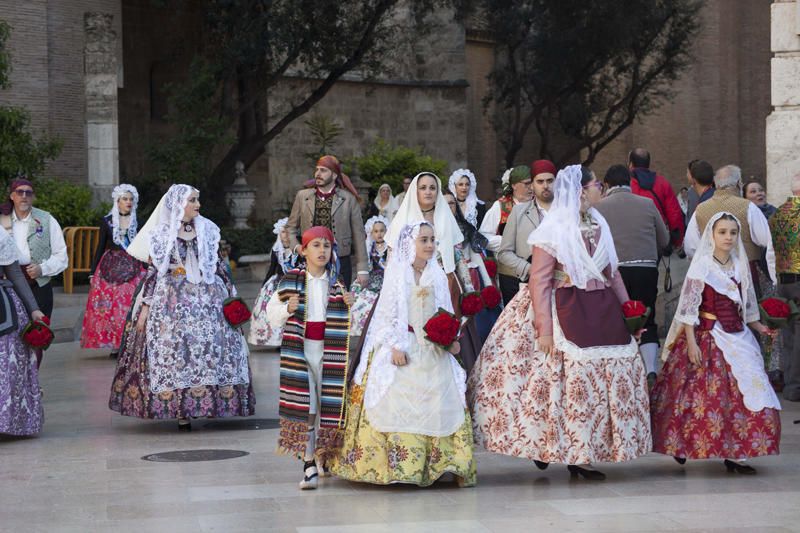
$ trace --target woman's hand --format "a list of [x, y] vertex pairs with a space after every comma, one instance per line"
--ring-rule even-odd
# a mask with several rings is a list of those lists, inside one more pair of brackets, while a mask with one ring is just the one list
[[44, 313], [39, 310], [38, 310], [31, 312], [31, 319], [34, 321], [42, 321], [45, 317]]
[[540, 335], [537, 340], [540, 350], [548, 356], [552, 354], [554, 346], [553, 340], [553, 336], [548, 336]]
[[643, 334], [646, 330], [646, 328], [642, 328], [635, 332], [634, 335], [633, 335], [637, 342], [641, 342], [641, 338]]
[[407, 365], [408, 361], [406, 353], [399, 350], [392, 348], [392, 363], [396, 366], [403, 366]]
[[448, 349], [447, 351], [453, 355], [457, 355], [460, 351], [461, 349], [459, 341], [454, 341]]
[[772, 337], [776, 337], [779, 332], [778, 330], [770, 328], [766, 326], [759, 321], [756, 321], [749, 324], [752, 329], [761, 335]]
[[690, 361], [694, 366], [701, 366], [701, 358], [702, 356], [701, 351], [696, 341], [693, 339], [687, 342], [687, 354]]
[[348, 307], [351, 307], [355, 301], [355, 300], [354, 296], [352, 292], [346, 292], [343, 294], [343, 298], [345, 303]]
[[144, 332], [145, 330], [147, 321], [149, 316], [150, 308], [148, 304], [142, 304], [139, 316], [137, 321], [136, 328], [137, 332]]

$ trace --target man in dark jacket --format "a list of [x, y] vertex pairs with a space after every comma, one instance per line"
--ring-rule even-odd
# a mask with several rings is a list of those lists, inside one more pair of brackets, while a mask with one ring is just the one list
[[683, 212], [671, 185], [666, 178], [649, 169], [650, 163], [650, 155], [648, 151], [642, 148], [636, 148], [630, 152], [628, 166], [631, 173], [631, 189], [634, 194], [651, 199], [654, 203], [670, 232], [671, 246], [676, 249], [681, 245], [685, 228]]

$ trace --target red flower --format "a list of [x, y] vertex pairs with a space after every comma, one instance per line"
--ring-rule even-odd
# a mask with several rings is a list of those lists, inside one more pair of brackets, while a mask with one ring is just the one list
[[761, 301], [761, 306], [769, 317], [788, 319], [791, 313], [790, 307], [784, 300], [775, 298], [768, 298]]
[[622, 305], [622, 310], [625, 318], [632, 318], [639, 317], [645, 314], [647, 310], [646, 306], [641, 301], [635, 300], [629, 300]]
[[423, 328], [429, 341], [446, 349], [450, 347], [457, 339], [460, 327], [460, 321], [451, 313], [441, 308], [427, 322]]
[[461, 311], [464, 316], [473, 316], [480, 312], [483, 308], [484, 304], [481, 298], [481, 294], [477, 292], [470, 292], [464, 294], [461, 298]]
[[491, 279], [495, 278], [497, 274], [497, 264], [495, 260], [486, 258], [484, 261], [484, 264], [487, 271], [488, 275]]
[[52, 331], [44, 321], [31, 321], [24, 329], [22, 335], [23, 342], [33, 348], [45, 350], [48, 348], [54, 339], [54, 334]]
[[499, 306], [501, 302], [501, 295], [499, 290], [491, 285], [484, 288], [481, 292], [481, 298], [483, 302], [487, 309], [493, 309]]
[[251, 317], [251, 313], [247, 306], [240, 297], [226, 299], [223, 304], [223, 313], [225, 318], [232, 327], [238, 327], [247, 322]]

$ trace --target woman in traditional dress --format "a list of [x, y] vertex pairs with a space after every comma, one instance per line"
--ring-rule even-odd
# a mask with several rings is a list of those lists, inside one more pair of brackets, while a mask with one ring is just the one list
[[365, 288], [358, 284], [354, 284], [353, 289], [355, 301], [351, 309], [351, 325], [350, 336], [357, 337], [361, 335], [369, 314], [378, 298], [383, 284], [384, 274], [388, 252], [388, 246], [385, 240], [385, 235], [389, 226], [389, 220], [382, 216], [374, 216], [367, 220], [365, 225], [366, 241], [366, 249], [369, 256], [369, 280]]
[[42, 427], [44, 419], [36, 356], [34, 350], [23, 342], [22, 334], [30, 319], [43, 320], [44, 314], [40, 311], [32, 292], [18, 263], [18, 252], [13, 239], [6, 231], [0, 229], [0, 434], [19, 436], [37, 435]]
[[171, 185], [142, 230], [127, 249], [129, 253], [143, 262], [150, 258], [151, 263], [129, 316], [113, 381], [109, 407], [123, 415], [155, 419], [178, 419], [180, 430], [191, 431], [189, 418], [244, 416], [253, 415], [255, 401], [248, 362], [248, 348], [241, 330], [230, 326], [223, 315], [223, 302], [237, 293], [226, 273], [218, 252], [220, 229], [210, 220], [200, 215], [199, 192], [189, 185]]
[[473, 454], [471, 422], [464, 395], [466, 375], [453, 356], [460, 348], [457, 341], [447, 351], [427, 340], [423, 328], [438, 309], [453, 310], [446, 276], [435, 258], [436, 247], [434, 229], [425, 221], [410, 224], [402, 228], [391, 254], [386, 274], [390, 282], [384, 284], [352, 383], [343, 447], [331, 466], [332, 473], [345, 479], [378, 484], [402, 483], [429, 486], [446, 473], [454, 474], [461, 486], [475, 485], [476, 466]]
[[759, 322], [759, 311], [747, 258], [741, 238], [739, 221], [729, 213], [721, 212], [711, 217], [685, 278], [676, 314], [665, 342], [666, 361], [651, 394], [654, 451], [673, 456], [681, 465], [688, 459], [721, 458], [728, 471], [754, 475], [755, 469], [741, 462], [748, 458], [778, 454], [781, 428], [779, 413], [781, 406], [765, 372], [759, 346], [751, 329], [764, 336], [773, 336], [777, 333]]
[[[427, 221], [433, 226], [436, 235], [438, 260], [448, 278], [451, 294], [452, 306], [457, 317], [461, 318], [460, 305], [460, 298], [466, 291], [460, 282], [456, 273], [456, 246], [464, 241], [464, 237], [453, 214], [442, 193], [441, 181], [434, 173], [424, 172], [419, 174], [412, 180], [404, 200], [390, 226], [386, 239], [391, 249], [396, 242], [400, 232], [405, 226], [416, 222]], [[462, 329], [461, 350], [459, 356], [467, 371], [471, 370], [480, 351], [481, 345], [480, 338], [474, 320], [469, 320]]]
[[605, 475], [591, 467], [592, 462], [623, 462], [648, 453], [651, 446], [649, 408], [645, 371], [636, 342], [626, 328], [621, 305], [629, 299], [617, 268], [617, 258], [609, 226], [589, 202], [600, 195], [600, 184], [590, 170], [574, 164], [557, 173], [554, 201], [546, 218], [530, 237], [533, 257], [528, 291], [520, 291], [505, 309], [487, 341], [468, 383], [477, 443], [494, 452], [531, 459], [543, 470], [551, 463], [566, 463], [571, 474], [593, 480], [605, 480]]
[[133, 185], [121, 184], [112, 189], [112, 209], [100, 222], [99, 243], [91, 266], [90, 289], [83, 321], [80, 343], [82, 348], [97, 349], [111, 349], [110, 357], [116, 358], [124, 330], [126, 317], [131, 305], [134, 293], [146, 271], [146, 265], [129, 254], [125, 251], [137, 234], [138, 226], [136, 212], [138, 204], [138, 191]]
[[479, 228], [486, 213], [486, 207], [484, 202], [477, 197], [477, 183], [475, 175], [468, 169], [458, 169], [450, 175], [448, 182], [448, 188], [453, 194], [457, 200], [459, 207], [465, 218], [474, 228]]
[[284, 217], [276, 222], [273, 227], [273, 232], [277, 237], [271, 251], [270, 266], [264, 282], [256, 300], [251, 321], [248, 342], [254, 345], [261, 346], [276, 347], [280, 346], [283, 332], [282, 328], [273, 328], [268, 319], [266, 311], [267, 305], [271, 297], [284, 275], [295, 266], [298, 256], [291, 250], [288, 230], [286, 226], [289, 217]]
[[374, 200], [375, 213], [378, 216], [384, 217], [391, 222], [398, 208], [397, 202], [395, 198], [392, 194], [391, 186], [384, 182], [379, 188], [376, 196]]

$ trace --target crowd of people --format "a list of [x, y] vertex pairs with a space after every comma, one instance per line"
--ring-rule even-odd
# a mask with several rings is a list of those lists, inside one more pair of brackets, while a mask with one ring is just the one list
[[[143, 227], [137, 221], [138, 192], [128, 184], [114, 188], [110, 213], [102, 220], [81, 337], [82, 348], [107, 349], [117, 359], [108, 407], [128, 417], [177, 420], [179, 431], [191, 431], [192, 418], [246, 416], [256, 412], [248, 344], [280, 348], [278, 451], [302, 461], [301, 489], [314, 489], [325, 475], [374, 484], [407, 483], [424, 486], [450, 475], [463, 487], [477, 483], [474, 447], [531, 460], [542, 471], [552, 463], [565, 464], [572, 476], [605, 480], [596, 463], [629, 461], [655, 450], [683, 464], [689, 459], [722, 459], [729, 472], [755, 474], [750, 458], [780, 453], [779, 391], [787, 401], [800, 401], [800, 341], [795, 323], [780, 332], [761, 322], [759, 299], [774, 295], [797, 301], [800, 289], [800, 173], [792, 180], [792, 195], [779, 208], [766, 203], [763, 184], [743, 179], [735, 164], [715, 169], [707, 162], [694, 159], [687, 167], [688, 186], [676, 195], [668, 179], [650, 168], [650, 153], [635, 148], [626, 164], [611, 165], [601, 179], [587, 166], [571, 165], [559, 169], [548, 159], [510, 168], [502, 175], [502, 196], [488, 205], [478, 198], [478, 179], [469, 169], [456, 169], [445, 183], [430, 171], [407, 177], [398, 195], [384, 182], [371, 202], [364, 202], [335, 157], [323, 156], [315, 166], [313, 184], [298, 191], [289, 216], [274, 223], [270, 267], [254, 305], [247, 338], [227, 312], [238, 296], [220, 246], [220, 228], [200, 214], [200, 192], [189, 185], [172, 185]], [[52, 278], [67, 266], [59, 222], [31, 205], [35, 193], [31, 181], [16, 179], [0, 215], [0, 255], [0, 433], [31, 436], [42, 430], [43, 412], [37, 371], [42, 355], [23, 341], [26, 324], [52, 314]], [[674, 254], [691, 260], [673, 318], [656, 315], [660, 269]], [[664, 343], [660, 341], [658, 320], [669, 330]], [[629, 310], [642, 308], [635, 328]]]

